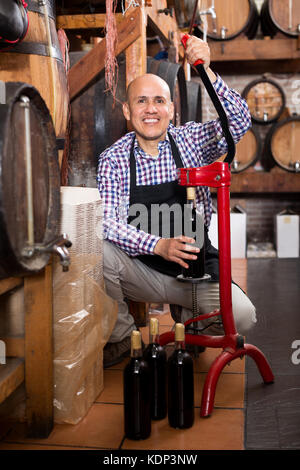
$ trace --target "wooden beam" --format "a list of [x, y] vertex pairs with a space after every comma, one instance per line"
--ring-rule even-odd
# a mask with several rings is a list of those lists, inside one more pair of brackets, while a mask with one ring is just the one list
[[[56, 25], [57, 29], [61, 28], [67, 30], [93, 29], [100, 29], [105, 27], [106, 14], [87, 14], [83, 15], [58, 15], [56, 18]], [[121, 12], [115, 14], [117, 24], [120, 23], [124, 18]]]
[[[100, 43], [95, 46], [92, 50], [75, 64], [69, 71], [69, 80], [70, 100], [72, 100], [82, 92], [95, 78], [105, 67], [106, 43], [106, 39], [103, 39]], [[116, 55], [118, 55], [134, 42], [141, 34], [142, 28], [142, 17], [140, 8], [135, 8], [128, 17], [125, 17], [117, 26], [117, 34], [118, 40], [116, 48]]]
[[50, 433], [53, 427], [53, 336], [52, 331], [53, 327], [52, 312], [52, 265], [47, 265], [39, 274], [26, 277], [24, 279], [25, 319], [25, 372], [26, 394], [26, 409], [28, 432], [28, 437], [47, 437]]
[[[126, 60], [126, 87], [135, 78], [144, 74], [147, 72], [147, 50], [146, 27], [146, 15], [145, 10], [141, 5], [140, 9], [141, 11], [141, 15], [140, 36], [125, 50]], [[127, 11], [126, 15], [127, 17], [131, 15], [133, 11], [133, 7]]]
[[11, 277], [7, 278], [0, 280], [0, 295], [4, 294], [4, 293], [9, 291], [18, 286], [19, 286], [23, 284], [23, 278], [18, 278]]
[[163, 13], [158, 13], [159, 10], [164, 10], [167, 6], [167, 0], [152, 0], [152, 7], [146, 7], [145, 9], [148, 16], [148, 23], [151, 28], [161, 37], [161, 39], [169, 43], [171, 39], [170, 35], [173, 33], [179, 33], [179, 29], [176, 21], [175, 14], [172, 17]]
[[2, 403], [10, 394], [14, 392], [19, 385], [24, 381], [24, 360], [17, 358], [8, 358], [5, 365], [0, 365], [0, 403]]

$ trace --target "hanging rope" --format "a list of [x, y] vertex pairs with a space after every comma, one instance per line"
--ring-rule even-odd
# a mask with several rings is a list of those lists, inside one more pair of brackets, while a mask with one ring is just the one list
[[110, 91], [112, 94], [114, 102], [115, 104], [118, 75], [118, 65], [115, 53], [117, 41], [117, 28], [115, 15], [117, 4], [117, 0], [106, 0], [106, 20], [105, 24], [106, 32], [106, 46], [105, 69], [105, 79], [106, 91]]

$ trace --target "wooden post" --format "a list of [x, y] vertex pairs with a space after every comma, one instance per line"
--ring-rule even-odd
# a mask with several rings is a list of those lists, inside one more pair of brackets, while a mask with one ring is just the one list
[[24, 277], [25, 315], [25, 375], [26, 397], [26, 408], [28, 431], [28, 437], [33, 437], [46, 438], [50, 433], [53, 427], [53, 341], [52, 330], [53, 326], [52, 311], [52, 265], [48, 264], [40, 274]]
[[[146, 37], [147, 15], [145, 9], [142, 5], [139, 7], [130, 7], [126, 13], [126, 17], [132, 14], [133, 8], [140, 8], [142, 13], [138, 19], [140, 22], [140, 27], [141, 35], [127, 48], [125, 52], [126, 58], [126, 86], [135, 78], [142, 75], [146, 73], [147, 69], [147, 44]], [[128, 6], [128, 1], [126, 0], [126, 6]]]

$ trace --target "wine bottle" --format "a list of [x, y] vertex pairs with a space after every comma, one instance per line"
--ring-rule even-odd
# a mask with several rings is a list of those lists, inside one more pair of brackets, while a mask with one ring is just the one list
[[146, 439], [151, 434], [151, 420], [150, 371], [147, 362], [143, 359], [142, 354], [141, 335], [139, 331], [133, 331], [131, 335], [131, 358], [124, 370], [123, 382], [124, 398], [124, 425], [125, 435], [127, 438], [136, 440], [141, 439]]
[[[202, 278], [205, 274], [205, 248], [204, 243], [199, 253], [192, 253], [197, 255], [197, 260], [186, 260], [186, 262], [189, 266], [189, 268], [182, 268], [183, 277], [188, 278]], [[190, 226], [193, 233], [197, 233], [196, 228], [197, 218], [200, 218], [197, 215], [195, 200], [195, 187], [187, 187], [187, 205], [189, 206], [191, 215]], [[196, 244], [192, 246], [197, 246]]]
[[166, 353], [163, 347], [159, 343], [159, 321], [155, 318], [151, 318], [149, 326], [149, 344], [145, 350], [143, 355], [149, 366], [150, 370], [151, 394], [151, 419], [157, 420], [165, 418], [167, 414], [166, 379], [167, 368], [166, 367]]
[[175, 349], [173, 353], [169, 358], [167, 363], [168, 375], [168, 418], [170, 426], [176, 428], [188, 428], [192, 426], [194, 421], [194, 386], [193, 365], [193, 361], [189, 353], [185, 350], [184, 331], [184, 325], [178, 322], [175, 326]]

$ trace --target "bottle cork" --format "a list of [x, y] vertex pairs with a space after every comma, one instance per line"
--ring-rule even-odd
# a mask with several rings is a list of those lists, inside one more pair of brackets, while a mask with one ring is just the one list
[[132, 350], [141, 349], [141, 334], [139, 331], [135, 330], [131, 332], [131, 348]]
[[195, 198], [195, 191], [196, 193], [195, 187], [187, 187], [187, 199], [190, 200], [194, 200]]
[[184, 341], [185, 337], [185, 329], [184, 324], [180, 323], [176, 323], [175, 328], [175, 341]]
[[158, 334], [158, 330], [159, 324], [158, 319], [154, 318], [151, 318], [150, 321], [149, 330], [149, 334], [152, 335], [156, 335]]

